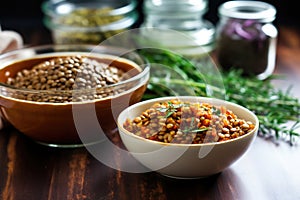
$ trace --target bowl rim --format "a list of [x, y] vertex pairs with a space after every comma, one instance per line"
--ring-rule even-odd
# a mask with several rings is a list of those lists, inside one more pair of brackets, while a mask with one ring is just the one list
[[[79, 54], [84, 55], [98, 55], [102, 58], [107, 58], [111, 60], [125, 61], [131, 65], [135, 65], [139, 66], [141, 71], [137, 75], [130, 77], [130, 78], [120, 82], [106, 86], [99, 89], [107, 89], [122, 86], [135, 81], [145, 78], [147, 83], [150, 75], [150, 64], [147, 58], [141, 55], [134, 51], [120, 47], [104, 45], [80, 44], [48, 44], [44, 45], [31, 46], [22, 48], [10, 51], [6, 53], [0, 55], [0, 61], [10, 56], [23, 52], [34, 50], [51, 50], [51, 52], [44, 53], [40, 54], [34, 54], [38, 57], [43, 57], [43, 55], [50, 55], [61, 54], [61, 53], [69, 55]], [[96, 88], [75, 90], [41, 90], [27, 89], [17, 88], [11, 85], [1, 82], [0, 83], [0, 89], [5, 88], [23, 93], [35, 93], [62, 94], [77, 92], [84, 92], [95, 91]], [[0, 93], [0, 97], [28, 103], [45, 104], [53, 104], [57, 105], [62, 104], [67, 104], [82, 103], [100, 101], [102, 100], [114, 98], [130, 92], [140, 86], [142, 84], [138, 84], [133, 87], [123, 92], [110, 96], [102, 98], [82, 101], [73, 101], [61, 103], [43, 102], [24, 100], [6, 96]], [[20, 58], [9, 60], [9, 64], [5, 62], [0, 64], [0, 70], [4, 69], [10, 64], [24, 60], [29, 60], [33, 57], [28, 57], [24, 58]], [[143, 64], [139, 64], [132, 60], [128, 58], [119, 57], [127, 53], [129, 53], [137, 57]], [[65, 51], [57, 51], [56, 53], [56, 48], [61, 48], [65, 49], [68, 48], [72, 49], [77, 47], [92, 50], [86, 52], [81, 50], [71, 51], [63, 50]], [[121, 55], [114, 55], [111, 53], [99, 53], [98, 51], [105, 51], [107, 49]], [[96, 52], [93, 53], [94, 49]]]
[[[154, 144], [162, 146], [179, 147], [193, 147], [191, 148], [199, 147], [215, 145], [221, 145], [229, 143], [236, 142], [244, 138], [249, 137], [252, 135], [257, 135], [258, 130], [259, 126], [259, 121], [257, 116], [251, 111], [247, 108], [238, 104], [225, 100], [215, 98], [211, 97], [193, 96], [166, 96], [162, 97], [159, 97], [142, 101], [141, 101], [130, 106], [123, 110], [119, 115], [117, 119], [117, 124], [120, 134], [121, 135], [123, 133], [129, 136], [139, 140], [147, 143]], [[138, 136], [135, 134], [125, 129], [121, 123], [121, 115], [123, 115], [130, 110], [134, 109], [145, 104], [148, 104], [156, 102], [169, 100], [172, 99], [177, 99], [175, 98], [182, 99], [193, 99], [204, 100], [201, 102], [208, 101], [216, 101], [223, 104], [232, 106], [242, 110], [253, 117], [255, 121], [254, 120], [255, 125], [254, 129], [247, 133], [247, 134], [228, 140], [219, 142], [215, 142], [196, 144], [185, 144], [171, 143], [167, 143], [151, 140]]]

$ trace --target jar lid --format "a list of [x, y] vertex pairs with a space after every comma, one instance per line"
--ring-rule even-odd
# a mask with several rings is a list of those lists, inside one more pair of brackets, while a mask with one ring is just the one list
[[272, 5], [268, 3], [257, 1], [229, 1], [224, 3], [219, 7], [218, 11], [220, 15], [233, 18], [244, 19], [252, 19], [261, 20], [265, 22], [270, 22], [274, 20], [275, 18], [276, 12], [276, 8]]
[[49, 0], [42, 3], [42, 8], [45, 15], [43, 21], [46, 27], [47, 27], [51, 30], [55, 30], [87, 33], [92, 32], [100, 32], [120, 30], [128, 28], [135, 24], [138, 18], [138, 12], [136, 11], [137, 1], [135, 0], [65, 0]]
[[207, 10], [208, 3], [207, 0], [193, 0], [189, 1], [159, 0], [144, 0], [143, 7], [143, 11], [147, 14], [157, 14], [155, 15], [174, 17], [175, 15], [178, 19], [179, 16], [188, 15], [198, 14], [205, 13]]
[[111, 11], [108, 11], [104, 13], [99, 13], [99, 15], [109, 16], [122, 15], [129, 13], [135, 10], [135, 9], [137, 5], [137, 1], [135, 0], [100, 0], [102, 1], [94, 0], [50, 0], [43, 2], [41, 6], [42, 10], [47, 16], [52, 17], [56, 17], [64, 15], [66, 15], [77, 9], [86, 8], [90, 9], [105, 8], [111, 8]]

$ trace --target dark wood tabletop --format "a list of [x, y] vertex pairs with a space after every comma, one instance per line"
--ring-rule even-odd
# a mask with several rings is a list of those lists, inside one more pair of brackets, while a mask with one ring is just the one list
[[[205, 178], [190, 180], [173, 179], [161, 175], [155, 172], [139, 173], [132, 173], [124, 172], [109, 167], [99, 161], [85, 148], [64, 149], [47, 147], [34, 142], [12, 128], [0, 129], [0, 199], [5, 200], [125, 200], [181, 200], [204, 199], [245, 200], [291, 200], [300, 199], [300, 148], [297, 144], [293, 146], [284, 141], [275, 142], [262, 137], [257, 137], [249, 150], [244, 156], [220, 174]], [[284, 74], [286, 78], [275, 82], [276, 87], [284, 89], [293, 84], [292, 94], [300, 99], [300, 33], [297, 29], [281, 26], [279, 30], [279, 35], [276, 68], [275, 73]], [[22, 33], [28, 45], [37, 45], [52, 42], [49, 33], [45, 30], [27, 30]], [[112, 159], [122, 161], [118, 154], [112, 154]]]

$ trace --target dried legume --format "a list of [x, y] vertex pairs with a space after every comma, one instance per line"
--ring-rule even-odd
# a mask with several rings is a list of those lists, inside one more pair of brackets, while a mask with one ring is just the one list
[[45, 102], [62, 102], [79, 101], [102, 98], [122, 92], [124, 89], [107, 88], [107, 86], [117, 83], [127, 78], [126, 73], [122, 70], [112, 65], [102, 62], [80, 55], [75, 55], [73, 56], [62, 56], [53, 58], [38, 64], [29, 69], [24, 69], [18, 72], [15, 77], [9, 77], [7, 80], [7, 84], [11, 85], [17, 88], [24, 89], [30, 89], [30, 93], [25, 91], [27, 90], [17, 91], [11, 95], [15, 98], [32, 101]]
[[156, 103], [146, 110], [140, 115], [133, 119], [127, 119], [123, 125], [125, 129], [139, 136], [147, 139], [166, 143], [195, 144], [218, 142], [224, 141], [239, 137], [248, 133], [256, 127], [252, 122], [239, 119], [231, 110], [227, 109], [223, 106], [215, 106], [208, 103], [199, 103], [183, 102], [175, 99], [169, 101]]

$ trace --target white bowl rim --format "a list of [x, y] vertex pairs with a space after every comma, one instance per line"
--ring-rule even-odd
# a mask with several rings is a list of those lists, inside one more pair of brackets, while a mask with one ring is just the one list
[[[228, 101], [220, 99], [210, 97], [194, 96], [167, 96], [163, 97], [160, 97], [147, 100], [141, 101], [130, 106], [123, 110], [119, 115], [117, 119], [117, 123], [118, 129], [120, 129], [127, 135], [136, 139], [142, 140], [142, 141], [151, 143], [164, 146], [190, 147], [198, 147], [216, 145], [220, 145], [233, 142], [237, 142], [237, 141], [250, 136], [257, 133], [259, 126], [259, 121], [257, 116], [251, 111], [247, 108], [238, 104]], [[130, 110], [145, 104], [174, 99], [196, 99], [205, 101], [215, 101], [236, 107], [251, 115], [255, 120], [254, 122], [255, 126], [253, 130], [252, 130], [246, 134], [229, 140], [219, 142], [215, 142], [196, 144], [185, 144], [171, 143], [167, 143], [151, 140], [138, 136], [130, 131], [126, 130], [120, 122], [120, 116], [126, 112]]]

